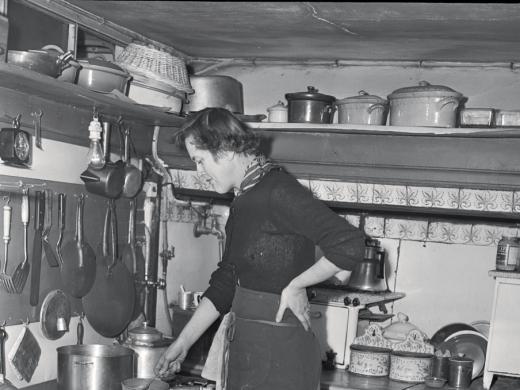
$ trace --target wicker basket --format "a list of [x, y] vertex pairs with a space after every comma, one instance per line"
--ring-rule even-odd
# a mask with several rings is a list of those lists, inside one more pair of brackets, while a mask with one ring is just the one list
[[178, 90], [188, 93], [194, 92], [190, 84], [188, 75], [186, 65], [183, 59], [175, 57], [165, 51], [161, 51], [151, 47], [135, 43], [130, 43], [121, 53], [116, 60], [119, 65], [127, 70], [131, 75], [140, 75], [170, 85]]

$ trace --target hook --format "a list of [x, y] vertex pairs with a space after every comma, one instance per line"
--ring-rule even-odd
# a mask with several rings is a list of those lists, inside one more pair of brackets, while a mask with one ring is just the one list
[[13, 119], [12, 123], [13, 127], [16, 127], [14, 128], [18, 129], [20, 128], [20, 124], [21, 114], [17, 114], [17, 116]]
[[3, 198], [4, 201], [6, 201], [6, 205], [8, 205], [10, 201], [10, 195], [4, 195]]
[[20, 320], [23, 325], [27, 327], [30, 323], [30, 318], [28, 317], [26, 317], [26, 321], [25, 321], [22, 319]]

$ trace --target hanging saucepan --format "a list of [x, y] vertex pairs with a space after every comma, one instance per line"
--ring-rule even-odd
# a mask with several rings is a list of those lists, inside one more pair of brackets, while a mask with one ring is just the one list
[[62, 70], [73, 56], [71, 51], [61, 54], [53, 51], [41, 50], [34, 50], [24, 51], [8, 50], [8, 62], [21, 67], [56, 78], [60, 75]]
[[388, 96], [390, 108], [390, 112], [389, 125], [396, 126], [420, 126], [443, 127], [455, 127], [459, 108], [466, 99], [462, 94], [448, 87], [440, 85], [432, 85], [425, 81], [421, 81], [418, 86], [407, 87], [396, 90]]
[[122, 196], [126, 198], [134, 198], [138, 194], [142, 187], [143, 181], [142, 172], [130, 162], [129, 149], [130, 130], [127, 128], [125, 129], [124, 146], [124, 182], [122, 192]]
[[386, 125], [387, 107], [387, 102], [386, 100], [374, 95], [370, 95], [362, 89], [357, 96], [348, 97], [334, 102], [338, 110], [338, 123], [351, 124], [382, 125]]
[[134, 277], [119, 258], [117, 246], [117, 221], [114, 200], [110, 198], [108, 205], [106, 221], [110, 221], [110, 229], [111, 251], [108, 250], [108, 227], [106, 222], [104, 227], [103, 250], [105, 257], [97, 262], [96, 277], [93, 287], [87, 295], [82, 299], [83, 307], [90, 324], [95, 331], [105, 337], [115, 337], [122, 333], [132, 319], [135, 302], [135, 294]]
[[110, 150], [109, 146], [110, 140], [110, 123], [106, 122], [103, 122], [103, 129], [104, 133], [103, 137], [104, 141], [103, 145], [104, 149], [105, 165], [102, 169], [95, 169], [90, 165], [85, 171], [81, 173], [80, 178], [84, 181], [87, 191], [112, 199], [119, 198], [122, 192], [125, 179], [125, 164], [120, 160], [114, 163], [110, 161]]
[[311, 86], [307, 86], [308, 92], [287, 93], [285, 96], [288, 102], [288, 121], [291, 123], [322, 123], [327, 124], [332, 123], [334, 115], [335, 107], [334, 108], [335, 97], [319, 93], [317, 89]]

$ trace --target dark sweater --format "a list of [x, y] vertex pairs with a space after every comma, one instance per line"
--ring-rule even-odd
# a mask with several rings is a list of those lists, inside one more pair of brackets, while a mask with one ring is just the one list
[[230, 207], [230, 212], [226, 227], [226, 242], [222, 260], [211, 276], [209, 286], [204, 295], [211, 300], [221, 314], [229, 312], [237, 283], [246, 288], [254, 290], [280, 294], [290, 281], [314, 264], [315, 258], [315, 245], [319, 246], [326, 258], [342, 269], [351, 270], [363, 259], [365, 234], [350, 224], [317, 199], [291, 175], [280, 169], [273, 169], [260, 180], [255, 186], [245, 193], [235, 198]]

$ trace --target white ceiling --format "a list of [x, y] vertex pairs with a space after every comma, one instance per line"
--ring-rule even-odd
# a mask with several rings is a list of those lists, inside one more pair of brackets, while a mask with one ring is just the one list
[[69, 0], [69, 2], [105, 19], [176, 49], [191, 57], [202, 58], [242, 58], [350, 60], [406, 60], [512, 62], [520, 61], [520, 3], [409, 3], [341, 2], [227, 2], [175, 1], [109, 1]]

